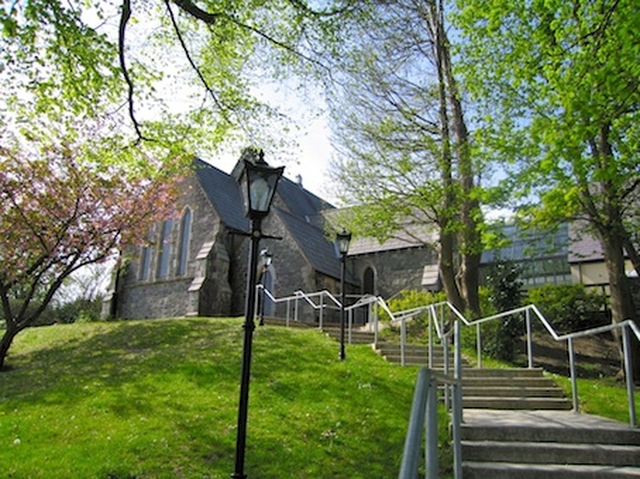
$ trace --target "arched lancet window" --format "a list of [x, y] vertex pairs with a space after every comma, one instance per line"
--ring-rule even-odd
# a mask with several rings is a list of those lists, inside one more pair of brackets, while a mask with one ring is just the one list
[[189, 256], [189, 249], [192, 215], [190, 208], [187, 207], [185, 210], [181, 220], [180, 229], [180, 239], [178, 253], [177, 276], [182, 276], [186, 275]]
[[150, 263], [151, 265], [152, 248], [148, 245], [142, 247], [141, 252], [140, 258], [140, 262], [139, 281], [146, 281], [149, 279]]
[[151, 267], [152, 259], [154, 252], [154, 246], [156, 230], [154, 225], [150, 230], [147, 236], [148, 243], [141, 247], [140, 260], [139, 281], [149, 281], [151, 274]]
[[157, 270], [156, 276], [158, 279], [162, 279], [166, 278], [168, 274], [171, 250], [171, 232], [173, 224], [173, 220], [169, 219], [164, 222], [159, 242]]
[[[364, 270], [362, 283], [363, 287], [362, 294], [375, 294], [375, 270], [369, 266]], [[369, 314], [371, 309], [365, 309], [364, 314], [363, 323], [367, 324], [370, 320]]]
[[363, 294], [375, 294], [375, 273], [372, 267], [367, 267], [364, 272], [363, 279]]

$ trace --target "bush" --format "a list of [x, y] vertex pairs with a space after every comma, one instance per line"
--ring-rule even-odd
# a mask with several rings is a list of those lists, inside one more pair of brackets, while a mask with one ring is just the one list
[[85, 322], [96, 321], [100, 319], [100, 315], [102, 304], [102, 297], [100, 296], [93, 299], [78, 298], [70, 302], [65, 303], [56, 307], [53, 313], [56, 320], [56, 322], [64, 324], [78, 322]]
[[569, 285], [558, 285], [548, 284], [538, 288], [531, 289], [528, 294], [528, 301], [537, 306], [544, 316], [557, 330], [564, 333], [587, 329], [609, 323], [609, 320], [604, 312], [605, 300], [604, 295], [588, 291], [582, 284]]
[[[489, 300], [497, 312], [502, 312], [521, 307], [523, 281], [521, 280], [522, 268], [510, 260], [500, 260], [490, 266], [487, 276], [487, 285], [489, 292]], [[515, 345], [522, 332], [522, 321], [520, 316], [513, 315], [494, 321], [483, 327], [483, 336], [487, 338], [483, 345], [485, 352], [495, 359], [513, 362], [515, 358]]]
[[[446, 295], [443, 291], [434, 293], [426, 291], [414, 290], [403, 290], [395, 297], [387, 302], [389, 307], [392, 312], [396, 312], [403, 311], [444, 301], [446, 301]], [[413, 320], [407, 322], [407, 335], [414, 340], [426, 339], [426, 333], [428, 326], [428, 314], [426, 311], [413, 318]], [[380, 321], [389, 322], [391, 319], [385, 311], [380, 310]], [[393, 337], [399, 333], [399, 327], [388, 330]], [[385, 339], [393, 339], [388, 337]], [[390, 333], [383, 333], [386, 335]]]

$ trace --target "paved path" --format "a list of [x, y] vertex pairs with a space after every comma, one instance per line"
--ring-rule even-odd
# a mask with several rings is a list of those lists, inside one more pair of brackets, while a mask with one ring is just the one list
[[464, 423], [475, 426], [500, 426], [505, 427], [516, 426], [539, 427], [553, 427], [575, 429], [599, 429], [629, 431], [639, 431], [628, 424], [594, 415], [555, 410], [545, 411], [519, 411], [475, 409], [464, 409]]

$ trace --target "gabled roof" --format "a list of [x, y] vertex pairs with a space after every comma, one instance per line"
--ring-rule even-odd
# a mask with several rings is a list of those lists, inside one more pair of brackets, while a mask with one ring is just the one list
[[280, 208], [274, 207], [273, 210], [283, 222], [287, 230], [291, 235], [304, 255], [315, 270], [322, 273], [335, 278], [340, 278], [341, 268], [341, 263], [334, 246], [333, 243], [327, 240], [322, 229]]
[[196, 176], [209, 200], [225, 225], [231, 230], [245, 232], [249, 230], [249, 220], [245, 217], [243, 209], [243, 201], [239, 186], [232, 176], [199, 159], [195, 159], [193, 164]]
[[319, 225], [321, 211], [328, 209], [334, 209], [334, 206], [318, 197], [304, 188], [298, 183], [294, 182], [284, 176], [278, 184], [276, 193], [286, 206], [288, 211], [293, 215], [299, 218], [314, 222], [317, 225]]
[[[316, 271], [335, 278], [340, 278], [341, 264], [332, 242], [324, 236], [321, 211], [326, 208], [333, 209], [333, 206], [306, 190], [300, 185], [283, 177], [278, 184], [276, 194], [286, 209], [272, 206], [272, 213], [277, 214], [305, 257]], [[234, 174], [228, 174], [197, 158], [194, 162], [194, 170], [197, 178], [209, 200], [223, 222], [229, 229], [244, 232], [249, 230], [249, 221], [244, 215], [241, 191]], [[353, 279], [349, 277], [346, 280], [353, 283]]]

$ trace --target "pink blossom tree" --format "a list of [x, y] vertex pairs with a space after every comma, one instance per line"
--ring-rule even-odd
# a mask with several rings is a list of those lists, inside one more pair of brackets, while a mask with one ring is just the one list
[[167, 180], [168, 175], [152, 171], [146, 166], [144, 170], [131, 168], [124, 163], [92, 161], [86, 159], [86, 155], [74, 154], [73, 148], [32, 141], [30, 148], [16, 142], [0, 144], [0, 290], [1, 312], [6, 324], [0, 343], [0, 370], [4, 367], [6, 356], [16, 335], [34, 323], [50, 302], [64, 281], [74, 272], [87, 265], [103, 262], [114, 254], [122, 243], [143, 242], [145, 233], [151, 224], [170, 215], [175, 183]]

